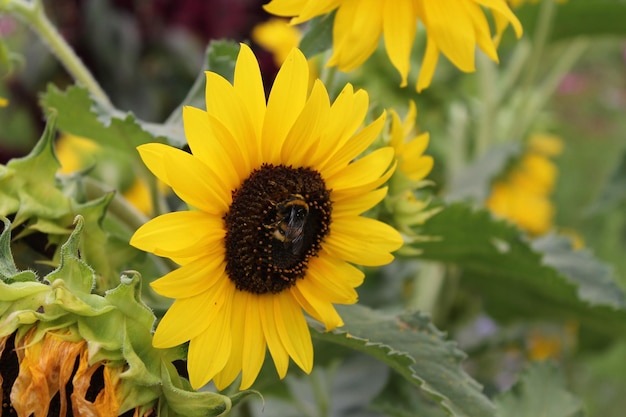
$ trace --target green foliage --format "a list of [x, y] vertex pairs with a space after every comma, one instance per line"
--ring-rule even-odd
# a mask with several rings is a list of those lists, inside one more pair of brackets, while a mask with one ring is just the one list
[[[346, 325], [329, 333], [312, 321], [317, 363], [310, 377], [292, 369], [284, 381], [274, 380], [266, 362], [257, 385], [267, 389], [264, 410], [232, 408], [255, 392], [194, 392], [171, 362], [185, 357], [184, 348], [162, 350], [151, 347], [153, 324], [171, 302], [157, 298], [145, 283], [177, 267], [129, 247], [129, 236], [146, 220], [120, 194], [137, 177], [148, 183], [157, 213], [177, 209], [179, 201], [158, 194], [156, 181], [141, 162], [135, 147], [153, 141], [185, 148], [182, 106], [205, 107], [205, 73], [208, 69], [232, 81], [239, 45], [233, 41], [212, 40], [206, 49], [195, 81], [184, 99], [162, 124], [140, 120], [132, 112], [109, 106], [83, 82], [62, 89], [50, 83], [39, 99], [48, 121], [41, 139], [28, 155], [0, 166], [0, 214], [5, 225], [0, 237], [0, 336], [36, 330], [37, 334], [68, 328], [75, 340], [86, 339], [94, 346], [91, 359], [126, 365], [121, 384], [126, 396], [121, 410], [155, 406], [161, 416], [251, 415], [302, 416], [357, 416], [381, 413], [388, 416], [583, 417], [583, 401], [593, 415], [621, 415], [623, 406], [626, 300], [624, 271], [610, 267], [623, 264], [626, 188], [626, 153], [622, 146], [613, 174], [590, 185], [574, 179], [595, 175], [608, 154], [599, 155], [592, 163], [559, 167], [564, 185], [590, 195], [601, 192], [589, 208], [562, 197], [558, 209], [564, 219], [604, 221], [589, 246], [610, 246], [598, 260], [590, 249], [573, 249], [570, 239], [554, 232], [536, 239], [479, 207], [489, 194], [493, 183], [518, 157], [526, 133], [558, 130], [554, 115], [544, 109], [586, 44], [606, 36], [625, 37], [626, 2], [619, 0], [571, 0], [559, 5], [546, 0], [513, 10], [523, 23], [526, 39], [512, 43], [510, 29], [498, 50], [501, 66], [477, 58], [477, 75], [465, 75], [441, 58], [432, 87], [418, 96], [412, 88], [398, 89], [399, 77], [382, 48], [361, 68], [350, 75], [327, 71], [328, 90], [334, 92], [340, 79], [368, 89], [372, 106], [381, 109], [415, 98], [419, 107], [418, 130], [431, 132], [429, 152], [437, 157], [432, 178], [439, 188], [419, 190], [414, 197], [430, 200], [436, 192], [443, 203], [430, 205], [427, 212], [391, 217], [418, 237], [399, 252], [395, 264], [383, 270], [367, 269], [359, 306], [336, 306]], [[117, 32], [125, 34], [122, 43], [134, 34], [117, 12], [108, 2], [97, 2], [88, 9], [98, 20], [94, 55], [99, 48], [116, 81], [141, 74], [155, 62], [140, 63], [140, 48], [114, 49], [109, 44]], [[90, 138], [105, 150], [93, 166], [71, 176], [59, 176], [54, 146], [57, 127], [62, 132]], [[575, 323], [574, 346], [557, 350], [558, 364], [528, 363], [529, 328], [538, 323], [563, 327], [564, 322]], [[334, 12], [307, 22], [300, 47], [308, 58], [332, 49]], [[599, 113], [611, 108], [624, 120], [619, 87], [596, 94], [603, 99]], [[419, 29], [411, 59], [410, 85], [414, 85], [425, 47], [424, 31]], [[473, 332], [468, 343], [462, 329], [478, 316], [496, 321], [489, 335]], [[26, 135], [34, 125], [23, 129], [14, 116], [19, 109], [0, 109], [4, 128]], [[0, 41], [0, 63], [12, 70], [17, 56], [3, 37]], [[600, 139], [583, 149], [566, 137], [566, 150], [584, 153], [601, 147]], [[590, 137], [601, 139], [606, 120], [592, 120]], [[476, 370], [484, 356], [496, 363], [492, 375]], [[565, 111], [560, 117], [577, 137], [577, 119]], [[417, 300], [432, 296], [433, 318], [415, 308], [425, 308]], [[590, 107], [591, 99], [565, 95], [563, 100]], [[621, 49], [612, 49], [613, 63], [619, 62], [618, 78], [622, 77]], [[511, 389], [502, 380], [513, 374], [518, 381]], [[606, 63], [592, 55], [589, 66], [604, 67]]]
[[332, 46], [332, 35], [335, 13], [329, 13], [331, 14], [319, 16], [311, 20], [307, 25], [306, 31], [300, 42], [299, 47], [303, 53], [308, 59], [320, 53], [330, 49]]
[[[0, 238], [0, 323], [0, 337], [5, 337], [17, 331], [21, 336], [34, 329], [33, 341], [40, 340], [46, 332], [62, 330], [71, 334], [75, 340], [87, 340], [92, 346], [91, 361], [103, 361], [109, 365], [126, 366], [125, 371], [121, 375], [121, 413], [136, 407], [157, 407], [161, 415], [176, 416], [217, 416], [230, 409], [234, 403], [229, 397], [211, 392], [194, 392], [175, 370], [171, 361], [180, 357], [181, 351], [177, 349], [162, 350], [151, 347], [151, 333], [155, 317], [141, 299], [141, 278], [139, 274], [123, 274], [120, 279], [121, 283], [103, 296], [91, 293], [96, 277], [93, 269], [82, 260], [79, 253], [81, 235], [86, 224], [81, 216], [76, 218], [74, 229], [66, 243], [62, 244], [60, 266], [41, 280], [32, 273], [25, 274], [17, 270], [11, 258], [9, 239], [11, 232], [9, 221], [5, 220], [5, 226]], [[247, 391], [235, 396], [235, 402], [253, 392]]]
[[500, 318], [533, 317], [537, 318], [558, 317], [564, 319], [574, 318], [597, 330], [613, 335], [619, 329], [626, 329], [626, 302], [623, 290], [618, 287], [608, 267], [592, 257], [587, 250], [572, 250], [567, 239], [555, 236], [549, 236], [530, 242], [517, 228], [503, 221], [496, 220], [485, 210], [474, 210], [460, 202], [448, 206], [432, 218], [419, 231], [432, 239], [415, 244], [423, 259], [434, 260], [453, 264], [463, 268], [463, 283], [480, 292], [489, 312]]
[[563, 374], [555, 365], [547, 363], [533, 363], [521, 374], [519, 380], [511, 390], [497, 397], [495, 401], [498, 411], [498, 417], [581, 417], [585, 416], [581, 401], [565, 388], [565, 380]]
[[[621, 0], [570, 0], [559, 5], [553, 21], [550, 38], [554, 41], [560, 41], [583, 36], [626, 36], [626, 29], [623, 18], [626, 13], [626, 4]], [[529, 5], [515, 12], [524, 26], [525, 33], [532, 35], [541, 9], [535, 5]]]
[[461, 367], [461, 362], [466, 356], [457, 348], [456, 343], [444, 340], [444, 334], [434, 327], [427, 316], [419, 313], [394, 315], [356, 305], [357, 306], [339, 306], [338, 310], [345, 322], [345, 326], [328, 334], [319, 329], [315, 337], [366, 353], [385, 363], [405, 378], [412, 384], [420, 388], [438, 402], [452, 416], [478, 416], [487, 417], [495, 414], [491, 401], [482, 394], [480, 385], [465, 373]]

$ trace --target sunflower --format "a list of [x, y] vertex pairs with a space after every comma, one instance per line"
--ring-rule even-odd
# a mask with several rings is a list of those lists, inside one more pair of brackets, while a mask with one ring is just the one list
[[486, 201], [486, 206], [497, 216], [508, 219], [534, 236], [545, 234], [553, 227], [553, 220], [555, 213], [555, 208], [550, 196], [554, 189], [558, 173], [557, 165], [549, 158], [560, 154], [563, 146], [560, 138], [556, 136], [543, 134], [534, 134], [529, 141], [528, 148], [517, 163], [505, 177], [494, 183], [490, 196]]
[[432, 170], [434, 163], [434, 159], [428, 155], [423, 155], [429, 143], [430, 137], [427, 132], [414, 135], [415, 123], [417, 112], [415, 102], [409, 101], [409, 110], [403, 122], [394, 109], [390, 109], [391, 119], [390, 140], [389, 144], [394, 148], [396, 156], [399, 162], [399, 171], [412, 181], [418, 181], [424, 179]]
[[[475, 49], [477, 45], [493, 61], [498, 61], [496, 49], [497, 40], [508, 25], [512, 25], [518, 38], [522, 32], [521, 24], [503, 0], [340, 0], [328, 1], [306, 0], [273, 0], [264, 6], [268, 12], [280, 16], [294, 16], [292, 24], [299, 24], [321, 15], [337, 10], [333, 28], [333, 53], [327, 65], [336, 66], [343, 71], [350, 71], [360, 66], [375, 51], [382, 34], [389, 59], [401, 75], [401, 86], [406, 86], [410, 65], [410, 57], [418, 21], [424, 25], [427, 35], [427, 44], [417, 84], [418, 92], [427, 87], [432, 79], [440, 53], [444, 54], [453, 64], [463, 71], [472, 73], [475, 69]], [[481, 6], [491, 9], [496, 22], [496, 36], [492, 37], [488, 21]]]
[[172, 259], [182, 266], [150, 284], [159, 293], [175, 300], [156, 328], [153, 343], [156, 347], [172, 347], [189, 341], [187, 360], [190, 382], [195, 389], [213, 379], [219, 390], [229, 386], [241, 372], [241, 390], [250, 387], [258, 375], [268, 347], [279, 376], [285, 377], [290, 357], [307, 374], [313, 367], [313, 348], [304, 312], [331, 329], [343, 324], [332, 303], [348, 304], [357, 302], [356, 288], [365, 276], [354, 264], [373, 266], [389, 263], [393, 258], [390, 252], [402, 246], [402, 238], [396, 230], [382, 222], [359, 215], [383, 200], [387, 188], [378, 188], [393, 174], [393, 148], [384, 146], [354, 161], [376, 139], [384, 124], [384, 114], [359, 131], [368, 109], [368, 94], [347, 84], [332, 105], [324, 85], [318, 79], [308, 94], [308, 62], [299, 50], [293, 49], [277, 74], [267, 102], [257, 60], [247, 45], [241, 45], [232, 85], [218, 74], [206, 72], [206, 111], [187, 106], [183, 110], [184, 128], [192, 154], [161, 144], [144, 144], [137, 149], [148, 168], [194, 209], [161, 215], [139, 228], [130, 243], [143, 250]]

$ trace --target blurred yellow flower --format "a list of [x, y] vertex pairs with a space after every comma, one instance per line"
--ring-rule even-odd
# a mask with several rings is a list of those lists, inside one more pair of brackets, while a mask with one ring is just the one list
[[100, 146], [90, 139], [69, 134], [63, 133], [59, 138], [55, 147], [55, 152], [61, 166], [59, 173], [64, 174], [69, 174], [86, 169], [95, 163], [95, 154], [101, 150]]
[[558, 173], [556, 166], [548, 157], [559, 155], [562, 150], [562, 142], [558, 137], [551, 135], [533, 135], [529, 140], [528, 149], [517, 164], [507, 176], [493, 185], [491, 194], [485, 205], [497, 216], [508, 219], [532, 235], [540, 235], [546, 233], [552, 226], [555, 209], [550, 199]]
[[9, 101], [6, 99], [2, 97], [0, 97], [0, 107], [4, 107], [8, 106]]
[[[103, 150], [97, 143], [90, 139], [69, 134], [63, 133], [59, 138], [55, 147], [55, 151], [61, 167], [58, 172], [61, 174], [70, 174], [82, 171], [94, 165], [98, 154]], [[122, 194], [130, 204], [146, 215], [151, 215], [153, 210], [152, 205], [152, 201], [148, 185], [141, 177], [135, 177], [130, 186], [123, 187]], [[160, 182], [159, 190], [167, 194], [167, 189], [166, 185]]]
[[[343, 71], [350, 71], [360, 66], [375, 51], [382, 35], [388, 57], [401, 76], [401, 86], [406, 86], [410, 65], [410, 57], [416, 32], [418, 21], [425, 26], [427, 37], [426, 48], [416, 88], [420, 91], [430, 85], [441, 52], [462, 71], [471, 72], [475, 71], [475, 50], [477, 45], [491, 60], [498, 62], [496, 48], [497, 40], [508, 25], [512, 25], [518, 38], [523, 34], [521, 25], [504, 0], [338, 0], [328, 1], [306, 0], [273, 0], [264, 6], [267, 11], [278, 16], [293, 16], [292, 23], [299, 24], [321, 15], [337, 10], [333, 28], [333, 53], [327, 65], [336, 66]], [[495, 17], [496, 35], [492, 35], [483, 7], [489, 9]]]
[[391, 117], [390, 145], [394, 148], [396, 157], [399, 162], [399, 171], [412, 181], [418, 181], [424, 178], [429, 174], [433, 167], [434, 161], [432, 157], [424, 154], [429, 142], [429, 133], [424, 133], [414, 136], [415, 132], [415, 122], [417, 114], [415, 103], [412, 100], [409, 105], [409, 110], [403, 122], [394, 109], [389, 110]]
[[252, 40], [269, 52], [273, 54], [275, 64], [280, 67], [292, 49], [298, 46], [301, 38], [301, 32], [294, 26], [289, 24], [287, 20], [274, 18], [259, 24], [254, 27], [251, 33]]

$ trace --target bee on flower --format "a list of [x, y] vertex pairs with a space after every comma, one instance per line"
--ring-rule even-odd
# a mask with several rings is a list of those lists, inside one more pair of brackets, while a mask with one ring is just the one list
[[331, 330], [344, 324], [332, 304], [351, 304], [357, 301], [356, 287], [362, 283], [365, 274], [352, 264], [375, 266], [389, 263], [404, 240], [392, 226], [360, 215], [383, 200], [388, 189], [379, 187], [394, 173], [394, 149], [385, 146], [355, 160], [376, 139], [384, 126], [385, 113], [361, 129], [369, 105], [368, 94], [347, 84], [332, 104], [324, 85], [317, 79], [309, 93], [309, 72], [306, 57], [297, 49], [292, 50], [279, 70], [267, 101], [257, 60], [248, 46], [242, 44], [236, 63], [233, 84], [214, 72], [206, 72], [206, 111], [187, 106], [183, 110], [184, 129], [192, 154], [161, 144], [144, 144], [137, 149], [148, 168], [190, 206], [190, 210], [162, 214], [139, 228], [130, 241], [136, 248], [175, 260], [181, 267], [154, 281], [151, 285], [161, 295], [176, 299], [156, 328], [153, 343], [156, 347], [172, 347], [188, 342], [188, 368], [191, 385], [196, 389], [213, 380], [218, 389], [224, 389], [241, 374], [240, 389], [252, 386], [269, 350], [280, 378], [286, 375], [290, 357], [305, 373], [312, 371], [313, 349], [305, 312]]

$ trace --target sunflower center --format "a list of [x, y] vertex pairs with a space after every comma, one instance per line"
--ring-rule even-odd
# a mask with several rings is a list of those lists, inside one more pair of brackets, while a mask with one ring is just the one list
[[283, 165], [264, 164], [252, 173], [233, 194], [231, 206], [223, 218], [225, 223], [226, 272], [238, 289], [256, 294], [278, 293], [294, 285], [296, 280], [305, 276], [309, 259], [319, 252], [323, 240], [328, 233], [331, 219], [332, 202], [324, 181], [318, 172], [307, 168], [295, 168]]

